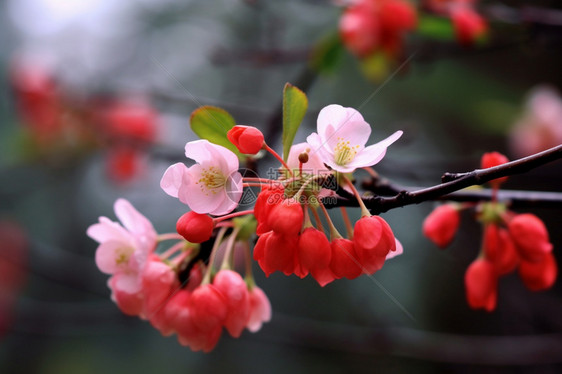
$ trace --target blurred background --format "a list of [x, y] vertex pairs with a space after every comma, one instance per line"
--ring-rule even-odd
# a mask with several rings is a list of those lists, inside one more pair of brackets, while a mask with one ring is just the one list
[[[270, 298], [274, 318], [255, 334], [246, 332], [237, 340], [225, 335], [210, 354], [194, 353], [171, 337], [165, 339], [145, 321], [123, 315], [110, 299], [106, 276], [94, 266], [96, 243], [85, 235], [86, 229], [102, 215], [114, 219], [113, 202], [123, 196], [152, 221], [158, 232], [174, 232], [176, 220], [187, 208], [161, 191], [159, 181], [166, 167], [183, 159], [184, 143], [197, 139], [189, 127], [189, 114], [200, 105], [216, 105], [229, 111], [238, 122], [262, 128], [269, 144], [280, 150], [279, 112], [284, 84], [288, 81], [307, 92], [310, 107], [295, 141], [302, 141], [315, 129], [318, 110], [331, 103], [358, 108], [373, 128], [371, 143], [401, 128], [405, 134], [376, 168], [381, 175], [404, 186], [429, 186], [439, 183], [443, 171], [462, 172], [478, 168], [482, 153], [496, 150], [513, 159], [562, 143], [562, 105], [558, 90], [562, 89], [562, 11], [556, 1], [481, 1], [482, 15], [490, 17], [488, 42], [469, 47], [429, 33], [412, 33], [405, 42], [402, 53], [377, 74], [338, 43], [337, 32], [343, 2], [312, 0], [263, 1], [127, 0], [116, 2], [105, 0], [5, 0], [0, 6], [0, 293], [0, 373], [143, 373], [161, 369], [168, 373], [200, 372], [291, 373], [388, 372], [510, 372], [559, 373], [562, 359], [562, 288], [560, 280], [548, 291], [532, 292], [525, 287], [516, 272], [500, 279], [497, 309], [491, 313], [469, 309], [464, 296], [464, 272], [481, 250], [481, 226], [469, 215], [463, 216], [461, 229], [452, 245], [442, 252], [421, 234], [422, 219], [437, 205], [432, 202], [396, 209], [383, 215], [405, 248], [405, 254], [389, 262], [372, 277], [336, 281], [321, 289], [312, 279], [301, 280], [276, 273], [266, 279], [256, 265], [257, 282]], [[555, 162], [509, 179], [504, 188], [560, 192], [562, 163]], [[525, 209], [541, 217], [549, 230], [559, 264], [562, 241], [557, 206]], [[527, 5], [550, 9], [534, 19]], [[260, 164], [260, 171], [268, 168], [268, 158]]]

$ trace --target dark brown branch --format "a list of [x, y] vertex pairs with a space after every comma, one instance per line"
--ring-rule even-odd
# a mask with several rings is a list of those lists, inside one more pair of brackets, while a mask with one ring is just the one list
[[[477, 201], [490, 199], [491, 194], [490, 190], [476, 191], [459, 191], [469, 186], [480, 185], [498, 178], [523, 173], [542, 165], [562, 158], [562, 144], [542, 152], [498, 166], [486, 169], [479, 169], [466, 173], [445, 173], [442, 178], [444, 183], [431, 187], [415, 190], [405, 188], [399, 189], [386, 182], [372, 184], [371, 190], [376, 192], [382, 190], [386, 193], [395, 194], [391, 197], [376, 196], [363, 198], [365, 204], [373, 214], [383, 213], [391, 209], [433, 200]], [[550, 192], [502, 191], [498, 197], [502, 200], [508, 200], [517, 206], [528, 204], [538, 206], [562, 206], [562, 193]], [[334, 204], [327, 204], [327, 206], [357, 206], [357, 202], [353, 199], [340, 197]]]

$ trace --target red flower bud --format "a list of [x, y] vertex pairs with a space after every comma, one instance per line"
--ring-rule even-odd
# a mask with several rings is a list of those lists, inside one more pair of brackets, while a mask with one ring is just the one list
[[272, 209], [284, 200], [284, 188], [279, 184], [274, 184], [272, 185], [263, 187], [256, 200], [254, 208], [254, 215], [258, 223], [256, 234], [261, 235], [272, 230], [268, 223], [268, 218]]
[[411, 30], [415, 28], [417, 21], [417, 16], [416, 11], [412, 4], [406, 1], [394, 0], [390, 0], [381, 5], [380, 16], [382, 27], [389, 32], [400, 33], [404, 31]]
[[240, 336], [246, 325], [250, 316], [250, 295], [246, 284], [243, 278], [237, 272], [230, 270], [220, 270], [215, 276], [213, 280], [213, 285], [224, 295], [228, 310], [224, 325], [230, 334], [236, 338]]
[[304, 216], [303, 210], [301, 204], [293, 199], [285, 199], [271, 210], [267, 220], [268, 225], [277, 233], [292, 236], [297, 236], [302, 228]]
[[201, 214], [191, 211], [181, 216], [178, 220], [176, 226], [177, 232], [181, 235], [188, 241], [192, 243], [203, 243], [211, 238], [214, 227], [214, 222], [212, 218], [205, 214]]
[[350, 279], [356, 278], [362, 274], [363, 270], [362, 266], [359, 261], [354, 247], [354, 243], [350, 240], [342, 238], [338, 238], [331, 241], [332, 255], [330, 264], [330, 268], [337, 279], [344, 277]]
[[313, 227], [309, 227], [304, 230], [300, 236], [298, 244], [297, 258], [298, 262], [297, 268], [299, 268], [300, 272], [299, 276], [304, 277], [313, 269], [327, 269], [329, 266], [331, 258], [331, 250], [330, 243], [325, 234]]
[[287, 275], [294, 274], [296, 266], [296, 249], [298, 245], [298, 236], [292, 236], [282, 235], [271, 231], [260, 236], [255, 246], [253, 256], [267, 276], [276, 271], [280, 271]]
[[458, 210], [453, 204], [444, 204], [434, 209], [426, 218], [423, 223], [423, 234], [438, 246], [443, 249], [449, 245], [453, 239], [458, 229], [460, 222], [460, 215]]
[[511, 219], [508, 225], [509, 232], [515, 244], [520, 256], [527, 261], [534, 262], [541, 261], [545, 255], [551, 252], [553, 247], [549, 240], [548, 232], [543, 222], [535, 215], [527, 213], [528, 214], [520, 214]]
[[264, 142], [264, 136], [262, 132], [254, 127], [237, 125], [239, 126], [235, 126], [227, 132], [227, 136], [230, 141], [234, 144], [241, 153], [248, 154], [256, 154], [262, 149]]
[[377, 49], [380, 45], [381, 31], [380, 21], [377, 16], [372, 6], [366, 5], [364, 2], [347, 9], [341, 17], [339, 25], [340, 35], [344, 45], [353, 53], [360, 57], [366, 56]]
[[488, 311], [494, 310], [496, 306], [497, 296], [497, 276], [493, 264], [485, 259], [476, 259], [468, 268], [465, 274], [465, 284], [466, 296], [469, 306], [474, 309], [484, 308]]
[[550, 288], [554, 283], [557, 277], [557, 272], [558, 270], [555, 258], [551, 253], [547, 253], [542, 259], [541, 261], [537, 262], [521, 261], [519, 269], [519, 274], [527, 288], [533, 291], [538, 291]]
[[369, 217], [363, 217], [356, 222], [354, 229], [354, 236], [353, 240], [358, 260], [367, 273], [371, 274], [378, 270], [382, 267], [389, 252], [396, 250], [396, 243], [395, 238], [391, 229], [387, 222], [382, 218], [378, 216], [371, 216]]
[[512, 272], [516, 267], [519, 261], [519, 257], [512, 239], [509, 234], [508, 230], [501, 228], [493, 224], [485, 226], [484, 237], [484, 250], [487, 258], [494, 266], [498, 275], [503, 275]]
[[[507, 163], [509, 159], [501, 153], [495, 152], [484, 153], [481, 159], [481, 169], [485, 169], [493, 167]], [[499, 188], [500, 184], [504, 183], [508, 178], [506, 177], [503, 177], [492, 180], [490, 183], [493, 188]]]
[[218, 327], [222, 327], [227, 316], [228, 309], [227, 307], [226, 300], [222, 292], [217, 289], [214, 285], [208, 284], [201, 286], [194, 290], [189, 299], [189, 307], [192, 312], [193, 321], [198, 330], [205, 332], [211, 332]]
[[485, 20], [476, 12], [468, 7], [459, 7], [452, 13], [451, 17], [455, 31], [456, 37], [460, 44], [468, 46], [472, 45], [475, 41], [486, 33], [488, 28]]

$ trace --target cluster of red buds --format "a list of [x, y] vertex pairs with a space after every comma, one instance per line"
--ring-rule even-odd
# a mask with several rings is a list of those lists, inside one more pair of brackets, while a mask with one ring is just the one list
[[[483, 234], [482, 247], [478, 256], [468, 268], [465, 274], [465, 283], [466, 295], [469, 306], [474, 309], [482, 308], [488, 311], [494, 310], [497, 302], [497, 286], [499, 277], [517, 270], [525, 286], [532, 291], [546, 290], [553, 285], [557, 276], [557, 266], [552, 251], [553, 247], [549, 240], [548, 232], [543, 222], [536, 216], [529, 213], [517, 214], [509, 210], [506, 203], [497, 201], [497, 192], [500, 186], [508, 178], [504, 177], [490, 181], [493, 195], [491, 201], [479, 203], [475, 205], [467, 204], [447, 203], [436, 208], [425, 220], [423, 226], [423, 234], [441, 248], [447, 247], [454, 238], [460, 223], [460, 211], [469, 208], [475, 209], [477, 220], [483, 224]], [[483, 155], [480, 166], [484, 169], [507, 163], [508, 159], [499, 153], [491, 152]]]
[[75, 95], [71, 95], [47, 68], [19, 61], [12, 69], [11, 78], [18, 113], [32, 149], [40, 159], [52, 159], [57, 162], [70, 160], [94, 148], [104, 148], [108, 151], [106, 166], [108, 175], [115, 181], [122, 182], [130, 180], [144, 169], [144, 149], [155, 142], [157, 134], [157, 114], [146, 98], [120, 98], [102, 99], [92, 98], [77, 99]]
[[486, 36], [488, 29], [487, 21], [475, 10], [476, 0], [425, 0], [424, 5], [432, 11], [451, 18], [456, 38], [459, 43], [466, 46], [472, 45], [480, 39]]
[[340, 20], [339, 28], [341, 37], [344, 44], [351, 52], [361, 58], [365, 57], [379, 51], [383, 51], [389, 56], [395, 57], [401, 52], [404, 34], [415, 29], [417, 22], [417, 11], [410, 2], [403, 0], [359, 0], [346, 8]]
[[[175, 233], [157, 235], [151, 223], [125, 200], [117, 200], [114, 210], [122, 225], [103, 217], [88, 229], [88, 235], [100, 243], [96, 253], [96, 264], [101, 271], [111, 275], [108, 284], [112, 292], [112, 298], [124, 313], [146, 319], [164, 335], [177, 334], [179, 342], [195, 350], [209, 351], [215, 347], [224, 328], [234, 337], [239, 337], [245, 329], [256, 331], [271, 318], [271, 307], [265, 294], [255, 285], [252, 274], [252, 256], [267, 276], [276, 271], [303, 278], [310, 274], [321, 286], [340, 278], [354, 279], [362, 274], [371, 274], [381, 269], [387, 259], [402, 253], [402, 247], [384, 219], [370, 214], [350, 179], [350, 174], [358, 168], [366, 168], [379, 162], [384, 156], [388, 147], [402, 135], [401, 130], [374, 145], [366, 146], [372, 128], [355, 109], [332, 105], [323, 108], [318, 117], [318, 133], [312, 133], [304, 143], [289, 145], [284, 159], [266, 144], [263, 134], [255, 127], [233, 125], [224, 138], [233, 145], [231, 149], [205, 140], [187, 142], [184, 153], [197, 163], [189, 167], [180, 162], [170, 166], [163, 175], [160, 185], [165, 192], [189, 206], [190, 210], [177, 220]], [[326, 200], [335, 197], [338, 188], [348, 188], [347, 195], [354, 194], [363, 215], [353, 226], [345, 209], [341, 210], [347, 233], [345, 238], [336, 229], [325, 206]], [[239, 171], [239, 157], [232, 149], [238, 150], [241, 156], [267, 151], [281, 163], [274, 178], [243, 177]], [[243, 188], [260, 187], [253, 209], [234, 211], [240, 204]], [[236, 271], [238, 254], [245, 256], [245, 277]], [[164, 240], [178, 241], [162, 253], [156, 252], [157, 245]], [[328, 238], [318, 211], [324, 215], [330, 233]], [[252, 254], [249, 249], [257, 233], [258, 238]]]

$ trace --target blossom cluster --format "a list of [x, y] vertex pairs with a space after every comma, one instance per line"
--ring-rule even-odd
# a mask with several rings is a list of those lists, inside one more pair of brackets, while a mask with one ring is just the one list
[[[460, 211], [471, 207], [476, 211], [478, 220], [483, 224], [483, 234], [482, 247], [478, 256], [470, 265], [465, 274], [465, 286], [467, 302], [471, 308], [491, 311], [496, 309], [498, 278], [517, 270], [524, 284], [533, 292], [548, 289], [554, 284], [558, 272], [556, 262], [552, 253], [553, 247], [549, 240], [549, 234], [543, 222], [535, 215], [528, 213], [517, 214], [509, 210], [506, 203], [497, 201], [497, 192], [501, 184], [505, 182], [506, 176], [490, 182], [494, 195], [492, 201], [479, 203], [475, 205], [450, 203], [439, 206], [425, 219], [423, 226], [423, 234], [441, 248], [445, 248], [452, 242], [460, 224]], [[483, 154], [481, 165], [483, 169], [500, 165], [509, 161], [506, 157], [496, 152]]]
[[[96, 263], [101, 271], [111, 275], [108, 284], [112, 292], [112, 298], [124, 313], [146, 319], [164, 335], [177, 334], [179, 342], [195, 350], [211, 351], [217, 343], [224, 327], [234, 337], [239, 337], [244, 329], [256, 331], [271, 318], [271, 307], [266, 296], [255, 284], [252, 274], [252, 257], [267, 276], [276, 271], [303, 278], [310, 274], [322, 287], [338, 278], [352, 279], [364, 274], [371, 274], [381, 269], [387, 259], [402, 253], [402, 248], [385, 219], [370, 214], [350, 179], [352, 171], [374, 165], [383, 158], [388, 147], [402, 135], [401, 130], [374, 145], [366, 146], [372, 128], [355, 109], [330, 104], [319, 112], [317, 131], [309, 135], [306, 142], [292, 145], [285, 160], [266, 144], [262, 133], [253, 126], [233, 126], [225, 135], [241, 154], [254, 155], [266, 149], [281, 163], [275, 179], [241, 176], [238, 156], [229, 149], [204, 139], [187, 142], [184, 155], [196, 162], [189, 167], [180, 162], [169, 166], [159, 183], [164, 192], [191, 208], [177, 220], [176, 233], [157, 235], [151, 223], [122, 198], [115, 203], [115, 213], [124, 226], [103, 217], [88, 229], [88, 235], [100, 243], [96, 253]], [[355, 195], [363, 215], [353, 226], [345, 209], [340, 210], [347, 230], [345, 238], [337, 231], [323, 200], [334, 197], [338, 186]], [[234, 211], [239, 205], [244, 188], [259, 187], [254, 209]], [[242, 251], [246, 258], [245, 277], [236, 271], [235, 258]], [[177, 240], [175, 244], [159, 255], [156, 250], [160, 241]], [[251, 255], [250, 249], [256, 234], [258, 238]], [[319, 212], [324, 215], [325, 223], [321, 220]]]
[[[127, 200], [120, 199], [115, 202], [115, 212], [122, 224], [101, 216], [99, 223], [90, 226], [87, 232], [89, 236], [100, 243], [96, 251], [96, 264], [101, 271], [111, 275], [108, 281], [112, 299], [125, 314], [147, 320], [165, 336], [176, 334], [179, 342], [195, 351], [210, 351], [216, 346], [224, 328], [234, 337], [239, 337], [244, 329], [254, 332], [260, 330], [262, 323], [271, 319], [271, 306], [265, 293], [255, 285], [250, 275], [245, 279], [233, 270], [223, 267], [211, 278], [212, 267], [205, 265], [204, 247], [196, 243], [190, 243], [176, 233], [158, 235], [149, 220], [135, 209]], [[175, 240], [175, 244], [162, 253], [155, 252], [159, 243], [166, 240]], [[226, 252], [231, 252], [237, 235], [231, 234]]]
[[155, 142], [157, 134], [157, 113], [145, 97], [139, 97], [87, 98], [69, 94], [63, 85], [57, 81], [53, 73], [46, 67], [19, 60], [11, 69], [11, 81], [15, 97], [15, 103], [25, 134], [36, 157], [43, 160], [50, 160], [58, 165], [62, 159], [71, 160], [95, 148], [107, 149], [106, 168], [108, 176], [117, 182], [129, 181], [143, 170], [145, 159], [143, 149]]

